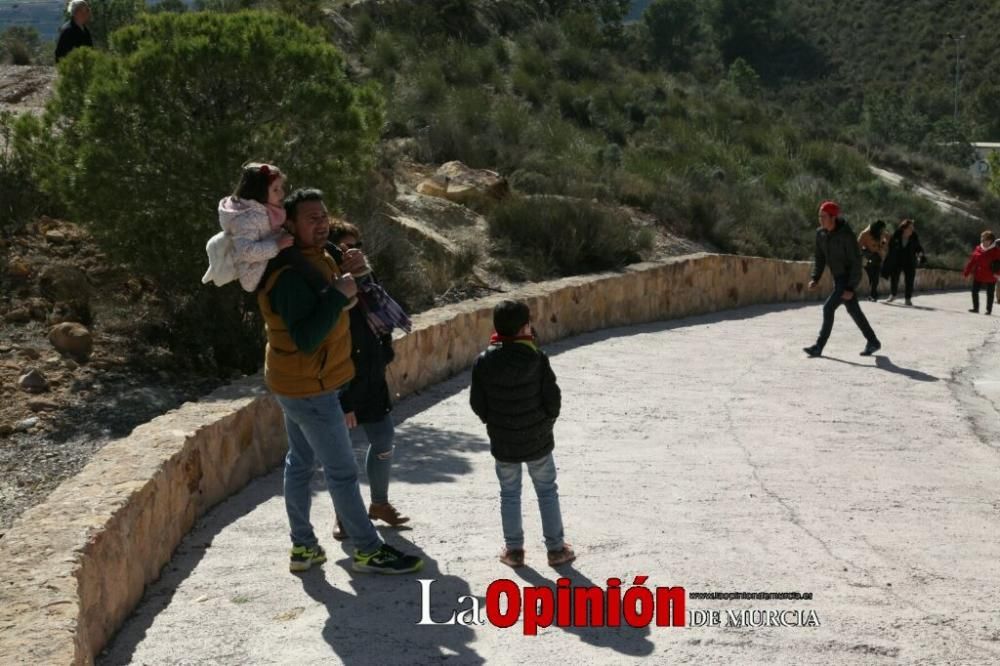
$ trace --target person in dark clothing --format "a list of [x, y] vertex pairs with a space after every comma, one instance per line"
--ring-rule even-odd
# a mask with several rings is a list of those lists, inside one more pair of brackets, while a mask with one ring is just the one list
[[398, 574], [418, 571], [423, 565], [422, 557], [406, 554], [383, 542], [367, 514], [360, 490], [357, 464], [339, 397], [354, 376], [349, 316], [343, 309], [358, 289], [350, 272], [364, 268], [364, 255], [356, 250], [339, 265], [325, 252], [331, 224], [321, 191], [301, 188], [285, 199], [286, 224], [301, 252], [333, 287], [320, 294], [310, 285], [308, 277], [289, 265], [272, 274], [256, 296], [264, 323], [267, 340], [264, 379], [283, 413], [288, 444], [284, 470], [284, 496], [292, 546], [288, 570], [300, 573], [327, 561], [310, 520], [312, 497], [311, 482], [318, 463], [322, 465], [335, 511], [342, 518], [354, 546], [353, 571], [381, 574]]
[[537, 495], [549, 565], [556, 566], [575, 560], [574, 550], [564, 539], [553, 451], [554, 445], [553, 428], [561, 408], [561, 393], [547, 356], [535, 343], [528, 306], [521, 302], [506, 300], [495, 306], [493, 318], [495, 331], [488, 347], [478, 358], [473, 367], [470, 395], [471, 408], [486, 426], [501, 488], [501, 515], [505, 544], [499, 560], [513, 568], [524, 565], [524, 538], [520, 503], [521, 493], [522, 464], [526, 463]]
[[[391, 334], [378, 334], [373, 330], [362, 305], [350, 309], [351, 357], [355, 370], [355, 374], [347, 389], [340, 395], [340, 402], [349, 429], [354, 429], [361, 425], [369, 444], [365, 460], [371, 498], [368, 515], [372, 519], [379, 519], [395, 527], [409, 522], [410, 518], [402, 515], [389, 501], [388, 495], [395, 433], [394, 423], [391, 415], [392, 403], [385, 375], [388, 366], [394, 359]], [[335, 220], [331, 226], [327, 250], [338, 264], [342, 262], [345, 253], [362, 248], [361, 232], [355, 225]], [[347, 535], [338, 517], [334, 537], [339, 540], [347, 539]]]
[[87, 25], [91, 18], [91, 10], [86, 0], [74, 0], [68, 4], [70, 19], [61, 28], [56, 47], [55, 58], [57, 63], [76, 48], [84, 46], [93, 47], [92, 37]]
[[825, 201], [820, 205], [819, 216], [820, 227], [817, 231], [815, 257], [809, 288], [813, 290], [828, 265], [834, 280], [834, 290], [823, 305], [823, 323], [816, 344], [802, 349], [812, 358], [821, 355], [832, 331], [836, 308], [843, 304], [868, 342], [860, 355], [869, 356], [881, 349], [881, 344], [861, 310], [856, 294], [857, 287], [861, 280], [862, 271], [860, 250], [853, 233], [847, 223], [840, 216], [840, 207], [834, 201]]
[[863, 258], [865, 272], [868, 278], [870, 291], [869, 300], [876, 303], [878, 299], [878, 285], [880, 277], [882, 263], [887, 251], [889, 240], [889, 236], [885, 232], [885, 221], [878, 220], [862, 231], [858, 238], [858, 242]]
[[899, 224], [890, 241], [888, 256], [883, 266], [882, 273], [884, 277], [888, 277], [890, 282], [890, 296], [886, 302], [892, 302], [897, 298], [899, 278], [902, 273], [905, 278], [905, 305], [911, 305], [917, 267], [926, 263], [926, 257], [918, 236], [915, 230], [915, 222], [911, 219], [904, 219]]

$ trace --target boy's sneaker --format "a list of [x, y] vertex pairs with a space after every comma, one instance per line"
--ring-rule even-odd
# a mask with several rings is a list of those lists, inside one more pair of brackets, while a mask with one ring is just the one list
[[304, 546], [293, 546], [290, 557], [289, 570], [292, 572], [301, 572], [309, 570], [314, 564], [319, 565], [326, 561], [327, 558], [324, 549], [318, 545], [312, 548]]
[[417, 556], [407, 555], [387, 544], [383, 544], [380, 548], [369, 554], [364, 554], [356, 550], [354, 555], [352, 569], [359, 572], [392, 575], [410, 573], [420, 570], [424, 564], [423, 559]]
[[499, 559], [501, 562], [513, 568], [518, 568], [524, 566], [525, 560], [525, 553], [524, 549], [513, 549], [505, 547], [500, 554]]
[[887, 298], [885, 302], [890, 303], [894, 302], [896, 300], [896, 296], [895, 295], [891, 295], [891, 296]]
[[373, 520], [377, 519], [385, 522], [394, 527], [404, 524], [410, 521], [409, 517], [401, 515], [395, 507], [389, 502], [383, 503], [374, 503], [369, 506], [368, 517]]
[[905, 299], [905, 305], [908, 306], [912, 306], [912, 300], [910, 299]]
[[562, 549], [554, 551], [548, 551], [548, 565], [554, 567], [569, 563], [575, 560], [576, 556], [570, 544], [565, 543]]

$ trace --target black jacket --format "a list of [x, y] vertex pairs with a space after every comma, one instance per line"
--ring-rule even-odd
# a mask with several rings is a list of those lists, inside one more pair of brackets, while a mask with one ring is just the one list
[[93, 47], [92, 37], [90, 31], [85, 27], [80, 27], [72, 19], [62, 26], [57, 43], [55, 54], [56, 63], [76, 48], [82, 46]]
[[892, 271], [913, 270], [919, 265], [923, 263], [924, 251], [919, 239], [918, 234], [914, 231], [911, 235], [908, 243], [904, 247], [901, 230], [897, 230], [890, 240], [888, 254], [882, 270], [883, 274], [887, 277]]
[[[395, 358], [391, 335], [377, 336], [368, 325], [363, 308], [359, 303], [349, 311], [351, 339], [351, 356], [355, 370], [355, 376], [340, 397], [341, 407], [345, 413], [354, 412], [359, 423], [371, 423], [381, 421], [392, 409], [392, 403], [388, 386], [385, 376], [387, 367]], [[335, 244], [328, 243], [326, 249], [338, 264], [342, 262], [343, 254]]]
[[354, 412], [359, 423], [371, 423], [381, 420], [393, 409], [388, 384], [385, 378], [387, 365], [394, 359], [391, 335], [376, 336], [367, 323], [365, 315], [359, 304], [350, 310], [351, 356], [355, 369], [355, 375], [348, 387], [341, 395], [340, 402], [345, 413]]
[[519, 342], [495, 343], [481, 354], [473, 366], [470, 399], [471, 408], [487, 426], [492, 455], [500, 462], [525, 462], [542, 458], [554, 449], [553, 427], [561, 409], [561, 393], [547, 355], [532, 346]]
[[862, 272], [862, 263], [860, 250], [854, 234], [847, 223], [843, 221], [838, 221], [836, 226], [831, 232], [821, 228], [817, 230], [815, 256], [811, 277], [813, 281], [818, 281], [828, 265], [835, 280], [843, 280], [846, 284], [847, 289], [854, 291], [861, 280]]

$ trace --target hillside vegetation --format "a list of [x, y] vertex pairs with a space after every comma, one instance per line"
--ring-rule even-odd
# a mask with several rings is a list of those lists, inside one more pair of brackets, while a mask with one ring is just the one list
[[[968, 180], [958, 165], [921, 151], [927, 140], [899, 142], [886, 133], [899, 127], [891, 103], [878, 115], [866, 97], [852, 120], [851, 94], [810, 97], [838, 71], [835, 59], [795, 23], [797, 15], [778, 2], [655, 0], [635, 23], [624, 21], [631, 3], [615, 0], [370, 1], [205, 0], [206, 15], [194, 15], [180, 2], [165, 3], [128, 19], [103, 50], [73, 53], [61, 66], [56, 92], [43, 118], [3, 119], [4, 147], [0, 153], [1, 224], [13, 230], [39, 214], [63, 214], [87, 225], [111, 257], [154, 279], [170, 308], [164, 337], [179, 352], [204, 355], [205, 367], [252, 366], [259, 357], [259, 327], [251, 306], [236, 293], [201, 288], [203, 242], [215, 229], [214, 202], [230, 188], [240, 163], [249, 158], [273, 159], [289, 168], [294, 184], [325, 183], [336, 209], [388, 241], [371, 249], [384, 282], [414, 310], [433, 302], [432, 292], [450, 290], [470, 270], [486, 269], [509, 280], [531, 280], [610, 268], [651, 255], [656, 231], [680, 234], [723, 251], [796, 259], [811, 256], [817, 202], [826, 198], [839, 199], [856, 231], [878, 218], [915, 217], [934, 265], [958, 267], [983, 223], [943, 212], [926, 200], [875, 179], [868, 165], [891, 157], [910, 174], [944, 177], [988, 215], [1000, 210], [996, 199]], [[483, 255], [470, 250], [442, 274], [436, 260], [385, 232], [384, 220], [397, 195], [392, 182], [402, 170], [427, 170], [454, 159], [508, 177], [513, 192], [502, 204], [481, 209], [490, 238]]]

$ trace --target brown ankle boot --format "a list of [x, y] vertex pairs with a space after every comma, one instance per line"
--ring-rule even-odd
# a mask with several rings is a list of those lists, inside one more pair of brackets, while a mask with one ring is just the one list
[[409, 522], [410, 518], [400, 514], [391, 503], [370, 504], [368, 515], [372, 520], [379, 519], [395, 527]]
[[336, 525], [333, 534], [333, 539], [340, 541], [346, 540], [349, 537], [343, 527], [342, 523], [338, 515], [336, 519]]
[[549, 566], [555, 567], [572, 562], [577, 558], [571, 545], [565, 542], [562, 549], [555, 551], [548, 551], [547, 556]]

